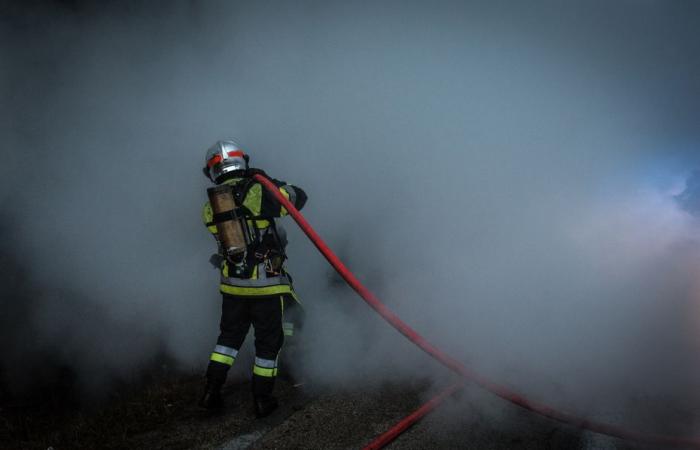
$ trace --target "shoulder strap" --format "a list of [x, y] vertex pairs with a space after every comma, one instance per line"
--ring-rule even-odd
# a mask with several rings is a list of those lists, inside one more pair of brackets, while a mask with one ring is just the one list
[[240, 207], [243, 203], [248, 192], [252, 186], [255, 181], [251, 178], [244, 178], [236, 183], [232, 183], [231, 186], [233, 192], [235, 204]]

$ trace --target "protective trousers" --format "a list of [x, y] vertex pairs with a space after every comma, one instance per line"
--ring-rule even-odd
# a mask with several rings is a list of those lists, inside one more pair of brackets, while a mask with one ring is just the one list
[[271, 394], [274, 387], [274, 381], [277, 374], [277, 358], [284, 341], [284, 336], [282, 324], [283, 310], [283, 300], [282, 296], [246, 298], [224, 294], [222, 304], [222, 315], [220, 325], [220, 333], [214, 351], [211, 355], [207, 373], [207, 377], [210, 383], [221, 384], [225, 382], [228, 371], [233, 364], [252, 323], [255, 339], [255, 363], [253, 369], [252, 389], [254, 397], [263, 397]]

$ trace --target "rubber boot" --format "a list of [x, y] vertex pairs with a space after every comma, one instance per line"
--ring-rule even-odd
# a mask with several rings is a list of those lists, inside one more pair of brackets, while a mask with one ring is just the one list
[[199, 402], [199, 406], [204, 409], [212, 411], [213, 410], [217, 410], [222, 408], [224, 404], [222, 399], [221, 392], [222, 383], [217, 383], [209, 381], [206, 385], [204, 393]]
[[256, 417], [261, 418], [270, 415], [278, 406], [278, 401], [271, 395], [274, 387], [275, 377], [264, 377], [253, 375], [252, 382], [252, 388], [254, 408]]
[[254, 398], [254, 404], [255, 414], [257, 418], [262, 418], [267, 416], [271, 414], [278, 406], [278, 401], [272, 396], [259, 396]]

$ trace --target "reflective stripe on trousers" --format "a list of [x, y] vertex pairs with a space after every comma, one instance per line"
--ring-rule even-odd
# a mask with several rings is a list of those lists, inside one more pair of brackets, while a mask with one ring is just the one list
[[277, 374], [277, 361], [273, 360], [256, 357], [253, 372], [256, 375], [264, 377], [275, 377]]
[[228, 347], [220, 345], [216, 345], [214, 351], [211, 355], [210, 360], [231, 366], [232, 366], [238, 353], [238, 350]]

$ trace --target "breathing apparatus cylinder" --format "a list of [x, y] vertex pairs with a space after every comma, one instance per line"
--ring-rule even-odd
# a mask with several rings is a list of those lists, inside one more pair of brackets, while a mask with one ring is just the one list
[[225, 184], [206, 189], [214, 216], [213, 221], [217, 228], [219, 238], [225, 256], [232, 260], [237, 262], [242, 261], [245, 257], [248, 247], [252, 240], [246, 218], [237, 207], [234, 197], [232, 188], [228, 185]]

